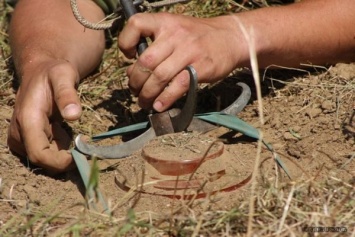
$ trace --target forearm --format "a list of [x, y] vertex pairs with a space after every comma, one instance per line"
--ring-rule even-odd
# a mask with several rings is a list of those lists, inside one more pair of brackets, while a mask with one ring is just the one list
[[[12, 52], [16, 68], [21, 77], [28, 71], [32, 70], [41, 63], [50, 60], [64, 60], [69, 62], [78, 70], [80, 77], [84, 77], [90, 72], [99, 64], [104, 48], [104, 33], [101, 31], [95, 31], [86, 29], [77, 22], [73, 16], [70, 7], [69, 1], [63, 0], [22, 0], [17, 4], [11, 21], [10, 30], [10, 39]], [[104, 17], [102, 10], [91, 1], [78, 1], [80, 10], [85, 17], [92, 21], [98, 21]]]
[[[260, 67], [266, 67], [272, 64], [286, 66], [300, 66], [300, 63], [310, 63], [315, 65], [340, 62], [348, 62], [355, 61], [355, 1], [351, 0], [344, 0], [340, 1], [332, 0], [304, 0], [302, 2], [281, 7], [277, 7], [265, 8], [253, 11], [237, 14], [236, 15], [246, 28], [253, 27], [255, 34], [255, 43]], [[249, 58], [244, 58], [248, 60], [238, 62], [242, 65], [248, 65]]]

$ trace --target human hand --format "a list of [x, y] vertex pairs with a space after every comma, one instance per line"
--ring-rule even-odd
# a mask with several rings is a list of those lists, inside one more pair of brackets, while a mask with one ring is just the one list
[[149, 14], [141, 13], [133, 16], [129, 19], [125, 27], [119, 36], [119, 46], [123, 53], [129, 58], [134, 58], [136, 55], [136, 45], [141, 37], [150, 37], [153, 41], [136, 62], [127, 69], [127, 73], [129, 77], [129, 86], [131, 90], [139, 99], [139, 105], [144, 108], [151, 108], [152, 104], [155, 110], [160, 112], [165, 110], [169, 107], [188, 90], [189, 84], [189, 74], [185, 69], [187, 65], [192, 65], [197, 72], [199, 82], [214, 82], [225, 77], [238, 65], [244, 64], [248, 57], [247, 47], [244, 46], [244, 40], [239, 31], [238, 23], [231, 16], [227, 16], [205, 19], [195, 18], [187, 16], [164, 13]]
[[75, 86], [79, 81], [79, 75], [69, 62], [53, 60], [42, 63], [32, 70], [27, 71], [26, 80], [23, 80], [17, 93], [15, 107], [8, 132], [8, 144], [10, 149], [21, 156], [27, 156], [31, 163], [44, 168], [51, 174], [55, 174], [66, 170], [73, 165], [71, 153], [68, 150], [71, 140], [68, 134], [60, 125], [63, 119], [68, 120], [75, 120], [79, 118], [81, 114], [81, 110], [80, 101], [75, 90]]

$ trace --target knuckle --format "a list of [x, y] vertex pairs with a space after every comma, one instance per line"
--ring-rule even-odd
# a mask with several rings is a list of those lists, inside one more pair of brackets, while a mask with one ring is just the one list
[[130, 46], [129, 41], [128, 42], [124, 36], [123, 38], [123, 34], [119, 34], [117, 41], [117, 45], [118, 44], [121, 51], [129, 58], [133, 58], [135, 56], [133, 55], [129, 55]]
[[158, 84], [162, 85], [166, 85], [170, 80], [170, 78], [166, 70], [162, 68], [159, 67], [155, 69], [152, 73], [155, 79], [157, 80]]
[[128, 19], [127, 24], [129, 27], [138, 28], [140, 27], [140, 14], [138, 13], [133, 15]]
[[59, 163], [57, 164], [55, 168], [59, 171], [61, 172], [67, 170], [70, 165], [73, 161], [71, 156], [67, 151], [63, 150], [62, 150], [58, 152], [58, 159]]
[[36, 153], [31, 151], [27, 151], [27, 157], [31, 163], [37, 166], [39, 166], [43, 163], [41, 158]]
[[155, 66], [155, 56], [151, 51], [150, 53], [146, 52], [148, 53], [143, 53], [138, 59], [138, 64], [145, 68], [149, 70], [153, 70]]

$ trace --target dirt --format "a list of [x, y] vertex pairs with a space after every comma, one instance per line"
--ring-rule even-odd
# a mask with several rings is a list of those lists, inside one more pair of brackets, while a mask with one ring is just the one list
[[[251, 101], [238, 117], [261, 130], [266, 141], [271, 144], [287, 166], [293, 181], [312, 179], [321, 181], [328, 177], [338, 178], [354, 185], [355, 169], [355, 117], [355, 64], [339, 64], [328, 69], [316, 68], [309, 71], [303, 70], [278, 70], [265, 74], [262, 79], [264, 124], [261, 125], [253, 81], [249, 72], [245, 70], [237, 73], [234, 79], [225, 81], [211, 88], [207, 86], [200, 90], [198, 112], [219, 110], [236, 96], [235, 82], [243, 81], [252, 86], [253, 94]], [[140, 151], [127, 158], [116, 160], [99, 160], [101, 170], [99, 187], [114, 210], [113, 216], [121, 217], [125, 215], [128, 208], [134, 206], [137, 212], [154, 213], [168, 213], [172, 206], [180, 205], [190, 201], [183, 198], [184, 194], [194, 194], [203, 181], [208, 183], [201, 192], [213, 194], [200, 197], [193, 207], [194, 212], [200, 210], [204, 199], [209, 199], [213, 204], [211, 208], [217, 210], [227, 210], [248, 197], [250, 186], [250, 179], [258, 152], [258, 142], [226, 128], [219, 128], [206, 134], [199, 134], [193, 139], [186, 141], [182, 133], [173, 135], [163, 142], [162, 138], [158, 138], [144, 148], [146, 154], [161, 160], [198, 159], [202, 157], [209, 145], [198, 145], [204, 139], [209, 142], [218, 140], [224, 143], [211, 152], [223, 151], [206, 161], [197, 169], [182, 175], [185, 182], [175, 183], [177, 177], [171, 176], [165, 177], [158, 173], [144, 159]], [[0, 94], [0, 122], [0, 225], [15, 215], [30, 209], [50, 214], [58, 212], [70, 216], [84, 211], [85, 198], [83, 185], [78, 171], [74, 170], [55, 177], [50, 177], [42, 173], [39, 168], [31, 167], [24, 161], [10, 153], [6, 144], [6, 134], [15, 98], [12, 90]], [[127, 97], [127, 91], [118, 83], [111, 83], [97, 96], [90, 96], [88, 92], [99, 88], [99, 80], [86, 80], [81, 86], [81, 91], [87, 91], [81, 96], [85, 110], [82, 118], [78, 121], [70, 124], [74, 133], [95, 134], [109, 130], [115, 127], [144, 120], [146, 114], [135, 106], [134, 98]], [[260, 156], [260, 166], [257, 172], [260, 190], [269, 182], [280, 181], [289, 182], [287, 175], [275, 165], [272, 153], [263, 147]], [[167, 184], [163, 182], [145, 187], [144, 192], [140, 195], [122, 189], [118, 184], [124, 180], [125, 187], [135, 187], [141, 183], [143, 169], [145, 176], [150, 182], [157, 175], [160, 180], [170, 180]], [[173, 191], [169, 189], [182, 186], [190, 188], [188, 193], [181, 193], [184, 189]], [[165, 197], [175, 193], [180, 195], [180, 200]], [[234, 189], [217, 192], [224, 188], [235, 185]], [[182, 145], [179, 139], [187, 143]]]

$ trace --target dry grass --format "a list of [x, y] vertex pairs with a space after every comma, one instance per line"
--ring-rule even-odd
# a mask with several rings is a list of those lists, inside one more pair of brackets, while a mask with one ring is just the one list
[[[307, 230], [306, 227], [339, 227], [338, 232], [327, 232], [325, 236], [355, 236], [355, 191], [354, 184], [340, 179], [334, 174], [330, 174], [325, 180], [315, 181], [318, 174], [312, 174], [307, 180], [275, 183], [271, 182], [264, 182], [262, 188], [255, 187], [251, 199], [239, 203], [231, 210], [210, 211], [214, 200], [207, 200], [203, 203], [204, 209], [200, 212], [195, 212], [193, 208], [195, 203], [191, 202], [173, 211], [170, 216], [163, 216], [148, 212], [136, 212], [132, 209], [126, 216], [119, 217], [105, 216], [87, 211], [81, 212], [74, 216], [66, 216], [59, 213], [53, 213], [53, 206], [46, 207], [47, 211], [40, 211], [30, 206], [24, 211], [18, 213], [5, 223], [0, 222], [0, 236], [118, 236], [122, 235], [145, 236], [243, 236], [247, 234], [251, 236], [314, 236], [322, 233], [311, 233], [311, 228]], [[127, 63], [119, 52], [115, 43], [112, 48], [107, 50], [99, 73], [82, 82], [79, 90], [85, 110], [92, 110], [92, 101], [109, 99], [113, 90], [125, 88], [125, 79], [124, 70]], [[251, 3], [243, 5], [241, 1], [221, 1], [213, 0], [191, 2], [185, 6], [174, 6], [168, 11], [185, 12], [193, 15], [206, 17], [218, 15], [231, 11], [237, 11], [279, 3], [275, 1], [244, 1]], [[0, 10], [0, 55], [4, 60], [0, 60], [0, 104], [9, 102], [11, 87], [11, 73], [6, 64], [10, 54], [6, 29], [6, 13], [12, 9], [5, 8], [1, 1]], [[351, 81], [338, 81], [334, 80], [328, 83], [313, 85], [309, 83], [297, 82], [288, 83], [283, 81], [278, 82], [290, 84], [288, 88], [306, 88], [310, 90], [314, 86], [331, 89], [336, 88], [342, 91], [342, 99], [353, 100], [355, 79]], [[76, 133], [99, 132], [86, 124], [72, 123]], [[130, 112], [135, 101], [128, 93], [123, 93], [121, 102]], [[0, 198], [0, 202], [11, 202]], [[112, 120], [116, 121], [120, 119], [113, 116]], [[0, 195], [2, 184], [0, 175]], [[347, 233], [343, 234], [344, 228], [347, 228]], [[268, 78], [272, 83], [277, 80]], [[96, 116], [112, 116], [108, 114]], [[54, 206], [58, 200], [53, 200]]]
[[12, 83], [11, 82], [11, 77], [9, 77], [9, 71], [7, 65], [10, 59], [9, 37], [7, 32], [8, 22], [7, 20], [8, 18], [7, 12], [11, 11], [11, 8], [6, 7], [4, 3], [0, 1], [0, 96], [3, 96], [3, 94], [8, 92], [4, 92], [10, 88], [11, 88]]
[[[142, 236], [164, 236], [168, 234], [172, 236], [192, 236], [195, 232], [196, 236], [243, 236], [247, 231], [249, 212], [249, 204], [246, 200], [230, 210], [209, 211], [210, 206], [214, 203], [204, 202], [205, 209], [200, 213], [194, 213], [192, 208], [193, 203], [181, 208], [171, 216], [160, 216], [148, 212], [134, 213], [133, 209], [124, 217], [119, 218], [102, 216], [94, 213], [82, 212], [75, 216], [64, 216], [59, 213], [50, 212], [53, 207], [48, 207], [46, 211], [39, 212], [30, 208], [23, 213], [19, 213], [6, 223], [1, 224], [0, 236], [61, 236], [65, 235], [80, 236], [88, 235], [99, 236], [129, 235]], [[306, 181], [285, 183], [279, 188], [275, 188], [273, 184], [269, 184], [268, 188], [258, 190], [255, 195], [252, 236], [309, 236], [306, 227], [341, 227], [338, 232], [328, 232], [326, 236], [341, 236], [345, 230], [350, 234], [354, 225], [355, 205], [355, 191], [353, 185], [342, 181], [331, 176], [322, 183], [314, 182], [312, 178]], [[53, 205], [58, 204], [54, 201]]]

